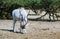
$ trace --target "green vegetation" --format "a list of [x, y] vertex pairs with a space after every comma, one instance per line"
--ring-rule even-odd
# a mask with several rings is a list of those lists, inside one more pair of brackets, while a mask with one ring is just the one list
[[[10, 19], [10, 18], [5, 16], [8, 14], [12, 15], [11, 14], [11, 11], [16, 8], [23, 6], [28, 9], [30, 9], [34, 11], [35, 13], [37, 9], [41, 9], [42, 11], [42, 9], [46, 11], [46, 14], [44, 15], [49, 14], [49, 18], [51, 19], [50, 15], [51, 16], [52, 13], [53, 15], [53, 20], [54, 18], [54, 14], [58, 11], [56, 10], [60, 10], [60, 0], [0, 0], [0, 6], [1, 4], [0, 9], [0, 18], [4, 19], [2, 18]], [[10, 17], [11, 17], [11, 16], [10, 15]]]

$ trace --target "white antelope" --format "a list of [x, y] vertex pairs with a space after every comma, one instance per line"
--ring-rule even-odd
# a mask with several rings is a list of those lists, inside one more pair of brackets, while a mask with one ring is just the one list
[[18, 8], [20, 9], [16, 9], [12, 11], [13, 21], [13, 30], [15, 33], [15, 24], [18, 19], [20, 22], [20, 32], [22, 33], [26, 33], [26, 31], [25, 27], [27, 23], [27, 16], [28, 14], [24, 8]]

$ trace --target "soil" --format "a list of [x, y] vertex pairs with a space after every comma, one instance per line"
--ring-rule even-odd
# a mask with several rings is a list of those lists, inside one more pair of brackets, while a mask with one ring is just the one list
[[60, 39], [60, 21], [53, 22], [41, 21], [28, 21], [28, 24], [26, 26], [27, 33], [25, 34], [23, 34], [19, 33], [20, 29], [20, 25], [19, 21], [17, 21], [15, 29], [17, 32], [13, 32], [12, 29], [13, 29], [12, 26], [13, 28], [12, 24], [13, 26], [13, 21], [11, 20], [0, 20], [0, 39]]

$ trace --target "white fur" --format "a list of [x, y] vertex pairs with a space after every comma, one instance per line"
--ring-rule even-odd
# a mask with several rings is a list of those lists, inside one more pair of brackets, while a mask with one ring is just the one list
[[[19, 9], [21, 8], [17, 9], [16, 9], [12, 11], [13, 21], [13, 31], [16, 31], [14, 30], [15, 28], [15, 24], [17, 20], [22, 21], [19, 23], [22, 25], [26, 25], [27, 21], [27, 16], [28, 14], [24, 8]], [[20, 20], [22, 19], [23, 21]]]

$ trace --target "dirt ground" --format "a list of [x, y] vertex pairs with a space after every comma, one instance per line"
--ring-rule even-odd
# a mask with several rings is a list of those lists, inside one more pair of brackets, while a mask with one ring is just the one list
[[28, 21], [28, 23], [26, 27], [27, 33], [28, 34], [23, 34], [19, 33], [20, 25], [21, 24], [17, 21], [16, 25], [16, 29], [14, 29], [18, 32], [16, 33], [12, 32], [12, 29], [13, 25], [12, 27], [13, 21], [11, 20], [0, 20], [0, 39], [60, 39], [60, 21], [53, 22], [41, 21]]

